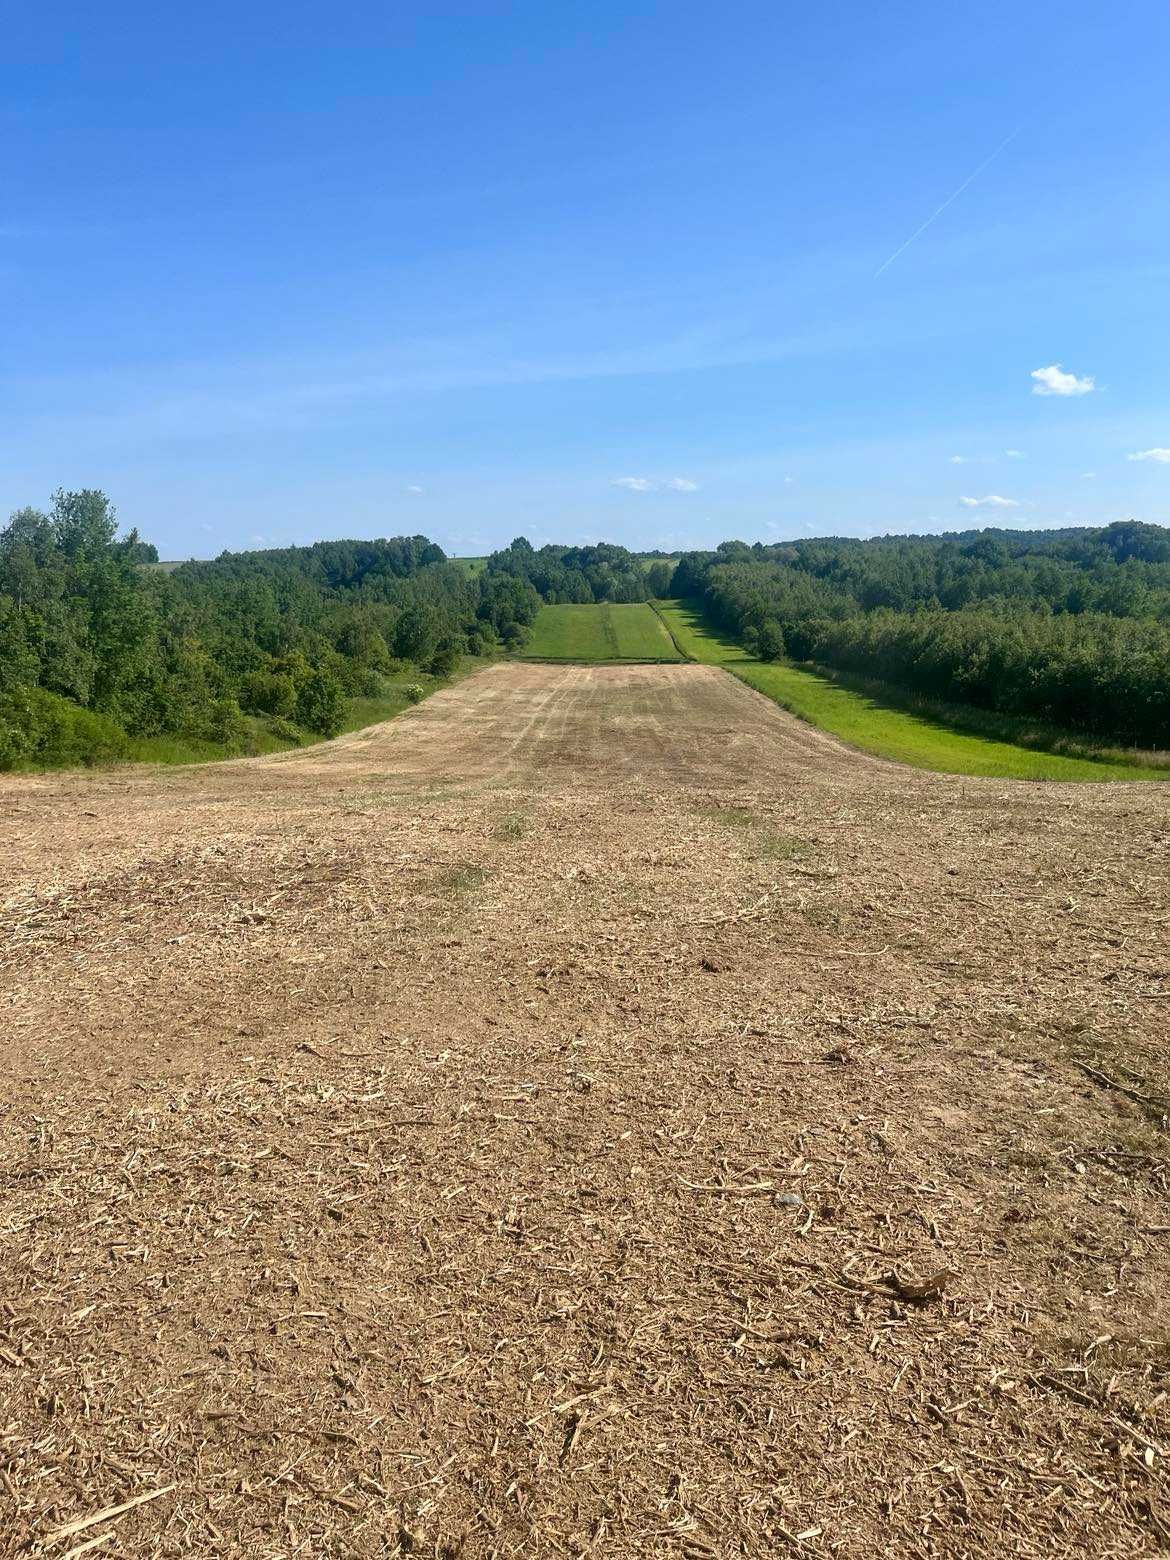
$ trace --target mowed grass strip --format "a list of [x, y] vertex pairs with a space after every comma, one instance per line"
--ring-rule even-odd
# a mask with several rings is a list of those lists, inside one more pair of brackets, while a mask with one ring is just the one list
[[538, 614], [529, 639], [523, 650], [522, 659], [583, 662], [588, 663], [622, 661], [677, 661], [681, 659], [661, 620], [647, 604], [544, 605]]
[[707, 626], [699, 613], [685, 601], [659, 603], [659, 611], [678, 645], [695, 661], [722, 667], [800, 718], [856, 748], [893, 761], [938, 772], [1002, 778], [1055, 781], [1167, 780], [1167, 770], [1140, 765], [1073, 757], [982, 737], [887, 705], [808, 670], [788, 664], [762, 662], [751, 658], [740, 643]]

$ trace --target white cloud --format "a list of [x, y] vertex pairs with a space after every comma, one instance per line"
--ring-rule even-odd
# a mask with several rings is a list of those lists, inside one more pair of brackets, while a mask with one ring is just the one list
[[424, 492], [424, 488], [418, 484], [408, 484], [406, 491], [413, 495], [422, 495]]
[[961, 465], [968, 463], [970, 458], [962, 455], [953, 455], [949, 458], [950, 464]]
[[1151, 461], [1170, 464], [1170, 448], [1157, 447], [1142, 451], [1134, 452], [1128, 455], [1127, 459], [1131, 461]]
[[630, 492], [643, 493], [660, 490], [682, 493], [691, 493], [699, 490], [699, 484], [690, 479], [682, 477], [673, 477], [662, 481], [640, 476], [614, 478], [611, 485], [622, 488]]
[[795, 480], [793, 476], [785, 474], [783, 479], [784, 485], [793, 485]]
[[1033, 394], [1043, 396], [1080, 396], [1090, 392], [1096, 387], [1093, 376], [1079, 377], [1062, 369], [1059, 363], [1032, 371], [1031, 376], [1034, 380]]
[[963, 506], [969, 508], [989, 507], [1000, 508], [1009, 508], [1020, 507], [1018, 501], [996, 494], [991, 494], [980, 498], [961, 496], [958, 501]]
[[1021, 460], [1026, 458], [1023, 452], [1017, 449], [1009, 448], [1004, 451], [1005, 457], [1015, 460]]
[[1094, 471], [1086, 471], [1081, 474], [1081, 479], [1095, 479], [1098, 474]]

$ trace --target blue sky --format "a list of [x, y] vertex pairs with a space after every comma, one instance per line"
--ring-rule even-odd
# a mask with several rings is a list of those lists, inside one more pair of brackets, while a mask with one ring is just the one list
[[786, 3], [400, 4], [47, 4], [11, 8], [0, 58], [0, 511], [45, 500], [53, 487], [100, 486], [165, 556], [211, 555], [224, 547], [423, 531], [454, 552], [479, 553], [523, 531], [535, 540], [608, 537], [636, 546], [705, 546], [722, 539], [1101, 522], [1128, 515], [1170, 524], [1170, 114], [1166, 114], [1170, 11], [1164, 0], [798, 5]]

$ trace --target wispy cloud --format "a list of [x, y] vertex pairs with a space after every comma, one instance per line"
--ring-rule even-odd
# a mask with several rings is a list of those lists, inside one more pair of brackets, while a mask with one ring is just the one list
[[984, 507], [1001, 508], [1011, 508], [1020, 507], [1019, 502], [1013, 499], [996, 494], [991, 494], [981, 497], [961, 496], [958, 501], [963, 506], [971, 509]]
[[1081, 480], [1095, 479], [1098, 474], [1094, 471], [1086, 471], [1081, 474]]
[[673, 477], [662, 481], [642, 476], [627, 476], [614, 479], [611, 485], [636, 493], [645, 493], [655, 491], [668, 491], [682, 493], [691, 493], [699, 491], [699, 484], [690, 479], [682, 477]]
[[1079, 377], [1072, 373], [1064, 371], [1059, 363], [1032, 371], [1031, 376], [1033, 380], [1033, 394], [1041, 396], [1058, 396], [1067, 397], [1084, 395], [1094, 390], [1095, 382], [1093, 376]]
[[421, 495], [425, 492], [423, 486], [419, 484], [408, 484], [406, 490], [409, 493], [413, 495]]
[[1142, 451], [1134, 452], [1128, 455], [1127, 459], [1131, 461], [1151, 461], [1170, 464], [1170, 448], [1156, 447]]
[[932, 213], [883, 263], [875, 273], [875, 278], [880, 277], [883, 273], [971, 184], [1010, 143], [1020, 131], [1018, 126], [994, 150]]
[[[949, 457], [949, 462], [955, 465], [978, 464], [996, 464], [1001, 457], [997, 454], [989, 454], [973, 456], [957, 454]], [[1002, 454], [1004, 458], [1012, 460], [1021, 460], [1026, 458], [1023, 452], [1015, 448], [1003, 450]]]

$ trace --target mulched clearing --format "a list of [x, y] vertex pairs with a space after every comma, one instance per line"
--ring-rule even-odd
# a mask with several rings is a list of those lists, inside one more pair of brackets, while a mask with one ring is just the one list
[[0, 1554], [65, 1556], [1154, 1555], [1170, 1549], [1170, 1269], [1167, 1185], [1170, 792], [1155, 786], [1031, 786], [914, 774], [848, 753], [713, 669], [510, 667], [485, 672], [391, 724], [316, 751], [246, 764], [3, 781], [0, 814]]

